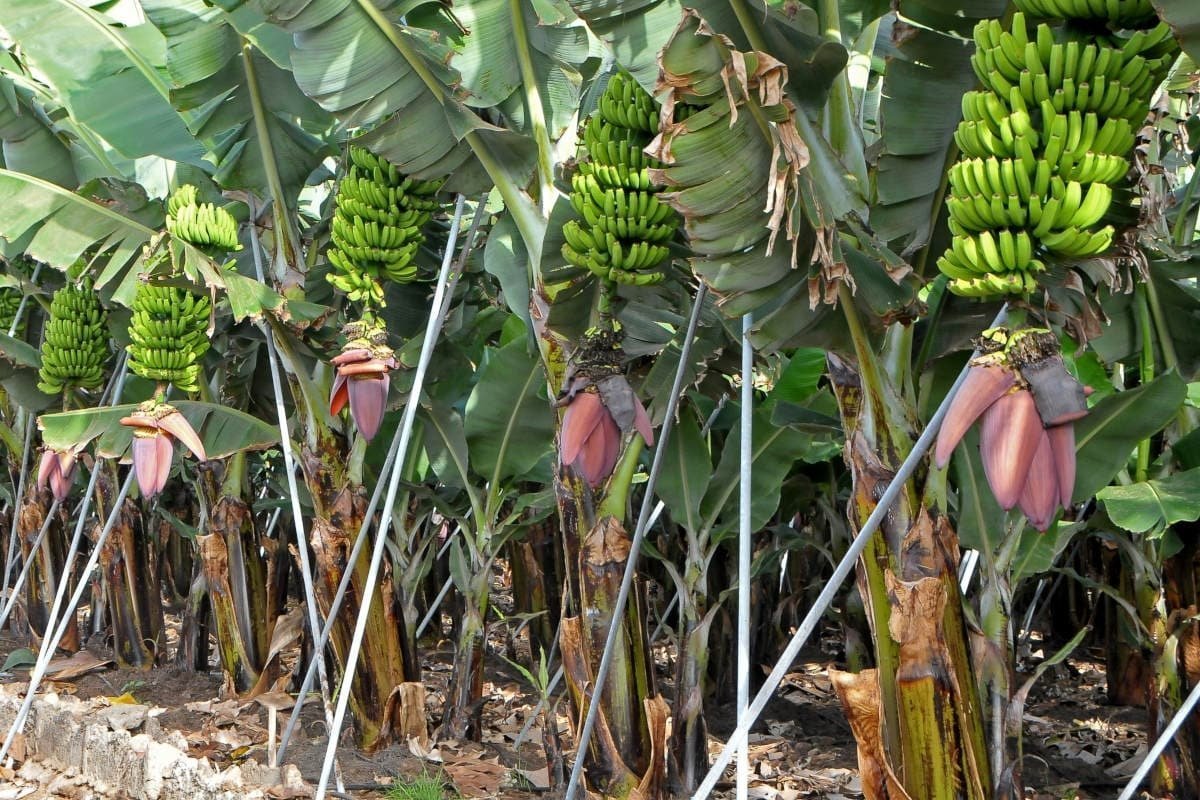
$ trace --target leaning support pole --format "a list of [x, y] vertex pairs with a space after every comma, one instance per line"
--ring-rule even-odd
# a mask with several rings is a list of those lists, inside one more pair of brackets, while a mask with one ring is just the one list
[[[26, 559], [3, 608], [0, 612], [0, 630], [2, 630], [23, 587], [34, 560], [33, 556], [39, 549], [60, 506], [60, 500], [54, 499], [30, 548], [30, 557]], [[7, 581], [5, 581], [5, 590], [7, 593]], [[15, 521], [13, 527], [15, 532]]]
[[396, 463], [393, 468], [382, 513], [382, 517], [365, 582], [355, 629], [345, 664], [333, 722], [328, 732], [328, 743], [315, 796], [316, 800], [324, 800], [329, 778], [351, 693], [350, 689], [366, 628], [383, 555], [386, 549], [387, 535], [393, 508], [403, 471], [400, 466], [405, 462], [425, 377], [440, 330], [441, 308], [447, 289], [465, 198], [459, 193], [431, 306], [430, 313], [409, 399], [401, 424], [401, 436]]
[[656, 486], [675, 419], [697, 326], [707, 293], [707, 285], [702, 282], [696, 293], [684, 340], [680, 347], [680, 359], [669, 397], [665, 417], [652, 462], [620, 587], [611, 614], [613, 621], [609, 629], [601, 659], [592, 686], [592, 696], [578, 740], [577, 754], [563, 800], [572, 800], [580, 787], [583, 765], [599, 707], [599, 701], [611, 664], [636, 569], [637, 560], [649, 523]]
[[[3, 577], [0, 581], [0, 594], [7, 589], [8, 579], [16, 556], [17, 536], [16, 516], [19, 512], [30, 461], [34, 415], [28, 411], [18, 415], [24, 417], [26, 428], [13, 508], [13, 522], [10, 531], [4, 567]], [[7, 333], [10, 338], [14, 337], [29, 299], [29, 295], [23, 294]], [[37, 263], [30, 281], [35, 284], [42, 268], [42, 263]]]
[[[965, 380], [969, 367], [969, 362], [961, 372], [904, 461], [901, 465], [795, 633], [748, 709], [746, 716], [740, 721], [691, 799], [702, 800], [708, 797], [735, 753], [747, 740], [749, 729], [758, 718], [825, 613], [872, 537], [934, 440], [958, 390]], [[990, 327], [1001, 325], [1008, 314], [1004, 306]]]
[[[378, 506], [384, 486], [388, 484], [402, 436], [403, 427], [398, 427], [394, 435], [374, 490], [363, 516], [363, 521], [350, 553], [346, 560], [347, 565], [357, 563]], [[447, 313], [451, 296], [463, 269], [485, 215], [484, 210], [485, 199], [481, 197], [467, 239], [447, 288], [445, 300], [438, 312], [437, 326], [439, 330]], [[317, 666], [310, 662], [286, 727], [280, 739], [277, 760], [282, 762], [314, 679]], [[346, 569], [335, 592], [325, 624], [313, 648], [314, 653], [323, 653], [347, 592], [354, 571]]]
[[[83, 528], [89, 512], [91, 501], [94, 495], [99, 474], [99, 468], [94, 464], [88, 485], [76, 519], [76, 525], [63, 564], [63, 571], [46, 624], [46, 634], [51, 633], [58, 621], [58, 617], [72, 568], [79, 549]], [[111, 405], [115, 406], [119, 403], [127, 374], [127, 358], [122, 354], [119, 368], [113, 379], [114, 386]], [[39, 660], [45, 655], [48, 661], [50, 657], [44, 650], [39, 656]], [[49, 651], [51, 655], [59, 640], [55, 640], [54, 645]]]
[[1145, 756], [1143, 760], [1119, 796], [1117, 800], [1132, 800], [1137, 790], [1166, 748], [1171, 742], [1179, 729], [1200, 700], [1200, 683], [1197, 683], [1191, 690], [1164, 730]]
[[[98, 563], [102, 549], [118, 518], [135, 476], [135, 470], [131, 467], [118, 495], [104, 527], [94, 544], [89, 558], [77, 581], [76, 587], [57, 627], [45, 642], [32, 671], [25, 698], [0, 749], [0, 764], [4, 761], [17, 734], [22, 728], [36, 696], [36, 692], [58, 645], [65, 634], [84, 592], [89, 586], [90, 580], [89, 575]], [[60, 584], [65, 587], [69, 573], [68, 567]], [[93, 476], [97, 475], [100, 469], [94, 468]]]
[[[272, 330], [265, 320], [260, 320], [258, 325], [266, 341], [278, 425], [288, 485], [303, 587], [310, 635], [314, 642], [318, 638], [322, 625], [317, 607], [308, 543], [297, 482], [295, 461], [283, 396], [278, 354]], [[331, 692], [322, 651], [314, 650], [313, 660], [317, 666], [327, 728], [332, 726]], [[250, 237], [256, 273], [259, 282], [265, 283], [262, 250], [255, 228], [250, 225]], [[249, 203], [251, 219], [255, 219], [255, 205], [251, 199]], [[339, 791], [345, 790], [338, 770], [337, 785]]]
[[34, 415], [30, 413], [21, 413], [25, 421], [25, 433], [14, 502], [12, 523], [10, 529], [4, 568], [3, 578], [0, 582], [0, 595], [7, 590], [9, 577], [16, 559], [17, 545], [17, 518], [20, 513], [25, 484], [27, 480], [34, 423]]
[[[753, 346], [749, 340], [754, 320], [752, 314], [745, 314], [742, 319], [741, 416], [739, 447], [740, 464], [739, 477], [739, 517], [737, 637], [737, 670], [736, 693], [737, 720], [740, 725], [744, 722], [749, 703], [750, 679], [750, 650], [752, 531], [751, 507], [752, 501], [753, 431]], [[736, 776], [736, 800], [747, 800], [749, 785], [749, 756], [748, 741], [739, 746]]]

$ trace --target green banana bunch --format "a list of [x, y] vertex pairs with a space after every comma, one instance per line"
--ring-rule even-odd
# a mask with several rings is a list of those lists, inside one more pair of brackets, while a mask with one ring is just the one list
[[50, 306], [50, 319], [46, 326], [42, 345], [38, 389], [47, 394], [58, 394], [75, 388], [96, 389], [103, 383], [105, 365], [111, 354], [105, 314], [90, 278], [85, 277], [77, 283], [69, 283], [54, 293]]
[[[15, 319], [21, 303], [22, 295], [20, 291], [13, 289], [0, 289], [0, 334], [7, 335]], [[24, 338], [25, 326], [25, 320], [21, 319], [13, 333], [19, 339]]]
[[[1092, 37], [1085, 41], [1060, 37], [1053, 27], [1041, 23], [1031, 33], [1020, 10], [1007, 30], [996, 20], [982, 20], [973, 31], [977, 48], [971, 62], [983, 89], [966, 93], [962, 101], [963, 119], [954, 135], [962, 157], [949, 171], [948, 213], [952, 244], [936, 263], [950, 279], [949, 290], [964, 296], [989, 297], [1032, 294], [1050, 259], [1081, 259], [1099, 256], [1111, 248], [1115, 230], [1102, 222], [1113, 200], [1112, 186], [1127, 175], [1136, 129], [1147, 114], [1151, 97], [1173, 60], [1173, 41], [1165, 24], [1124, 37]], [[1146, 0], [1023, 0], [1018, 7], [1041, 16], [1066, 15], [1068, 7], [1080, 7], [1077, 18], [1102, 19], [1120, 26], [1148, 21], [1154, 14]]]
[[210, 346], [207, 331], [212, 304], [207, 296], [196, 296], [185, 288], [141, 283], [135, 295], [129, 331], [131, 342], [127, 348], [130, 369], [140, 377], [163, 383], [169, 382], [185, 393], [197, 392], [202, 358]]
[[331, 232], [332, 245], [326, 254], [332, 269], [328, 276], [330, 283], [347, 294], [351, 301], [381, 305], [383, 298], [382, 280], [386, 279], [401, 283], [415, 281], [417, 268], [413, 260], [424, 239], [422, 229], [439, 205], [435, 196], [441, 185], [441, 181], [423, 181], [402, 175], [390, 162], [359, 146], [351, 145], [349, 151], [351, 166], [338, 186]]
[[235, 218], [225, 209], [210, 203], [199, 203], [197, 188], [189, 183], [177, 188], [168, 200], [166, 226], [171, 235], [195, 246], [225, 252], [241, 250], [241, 246], [238, 241], [238, 227]]
[[674, 237], [680, 221], [671, 208], [654, 197], [660, 189], [651, 179], [650, 169], [661, 165], [643, 152], [658, 130], [658, 109], [653, 99], [628, 74], [615, 73], [597, 102], [597, 110], [582, 127], [582, 138], [586, 154], [572, 178], [571, 203], [581, 218], [565, 223], [562, 255], [570, 264], [587, 269], [603, 279], [627, 284], [646, 285], [660, 282], [665, 277], [661, 268], [671, 255], [666, 243]]
[[1150, 0], [1016, 0], [1017, 9], [1031, 15], [1049, 18], [1072, 19], [1092, 19], [1110, 22], [1121, 28], [1139, 28], [1158, 19]]

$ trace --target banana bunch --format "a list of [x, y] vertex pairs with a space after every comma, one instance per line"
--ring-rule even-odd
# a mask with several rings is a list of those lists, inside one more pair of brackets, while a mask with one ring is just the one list
[[1149, 0], [1017, 0], [1016, 5], [1019, 10], [1031, 15], [1049, 18], [1074, 19], [1091, 19], [1111, 22], [1121, 28], [1138, 28], [1156, 19], [1155, 11]]
[[[1042, 23], [1030, 32], [1022, 12], [1015, 13], [1009, 30], [995, 20], [980, 21], [974, 32], [977, 48], [971, 62], [984, 89], [965, 93], [962, 102], [963, 119], [954, 135], [962, 157], [949, 171], [948, 213], [952, 241], [937, 265], [950, 279], [949, 288], [959, 295], [977, 297], [1032, 294], [1050, 259], [1081, 259], [1099, 256], [1111, 248], [1115, 230], [1102, 222], [1113, 200], [1112, 186], [1127, 175], [1136, 130], [1147, 113], [1151, 95], [1164, 77], [1173, 57], [1173, 44], [1165, 26], [1120, 37], [1092, 37], [1085, 41], [1060, 39], [1054, 28]], [[1073, 4], [1097, 9], [1085, 16], [1117, 22], [1145, 18], [1148, 2], [1108, 2], [1114, 13], [1099, 14], [1104, 0], [1027, 0], [1018, 6], [1047, 17], [1051, 6]]]
[[54, 293], [50, 307], [50, 318], [45, 330], [42, 346], [38, 389], [47, 394], [58, 394], [75, 388], [94, 389], [103, 383], [103, 369], [111, 354], [105, 314], [90, 278], [85, 277], [77, 283], [69, 283]]
[[199, 203], [197, 188], [190, 184], [185, 184], [175, 191], [168, 200], [166, 226], [171, 235], [197, 247], [224, 252], [241, 250], [238, 240], [238, 227], [235, 218], [225, 209], [210, 203]]
[[332, 269], [328, 276], [330, 283], [347, 294], [352, 301], [374, 304], [383, 303], [383, 290], [380, 282], [385, 278], [400, 283], [408, 283], [416, 278], [417, 268], [413, 260], [424, 238], [422, 229], [439, 205], [435, 196], [441, 185], [441, 181], [422, 181], [400, 174], [393, 164], [361, 147], [350, 145], [349, 152], [351, 166], [338, 187], [331, 234], [333, 245], [326, 254]]
[[[21, 303], [22, 294], [18, 290], [5, 288], [0, 290], [0, 334], [7, 335], [15, 319]], [[25, 322], [23, 318], [15, 329], [14, 334], [18, 339], [23, 338], [25, 329]]]
[[142, 283], [138, 288], [134, 299], [129, 333], [131, 341], [127, 348], [130, 368], [134, 373], [146, 379], [164, 383], [170, 382], [183, 393], [197, 392], [201, 359], [210, 347], [207, 331], [211, 307], [209, 297], [195, 295], [183, 288]]
[[597, 110], [583, 126], [582, 137], [586, 153], [572, 177], [571, 204], [582, 219], [568, 221], [563, 228], [565, 243], [561, 254], [570, 264], [587, 269], [604, 280], [644, 286], [660, 282], [665, 277], [660, 268], [671, 256], [666, 243], [675, 236], [679, 221], [671, 208], [654, 197], [659, 190], [650, 177], [650, 169], [661, 165], [643, 152], [658, 130], [658, 109], [653, 99], [628, 74], [615, 73], [597, 102]]

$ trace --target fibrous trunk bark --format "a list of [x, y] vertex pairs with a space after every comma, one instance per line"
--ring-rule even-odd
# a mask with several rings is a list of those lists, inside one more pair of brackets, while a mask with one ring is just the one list
[[[1163, 596], [1167, 616], [1164, 635], [1157, 645], [1154, 663], [1154, 682], [1149, 704], [1151, 741], [1157, 737], [1177, 712], [1184, 699], [1200, 680], [1200, 625], [1196, 621], [1200, 608], [1200, 524], [1176, 525], [1175, 531], [1183, 545], [1182, 549], [1163, 564]], [[1175, 800], [1200, 796], [1200, 717], [1193, 713], [1184, 723], [1151, 772], [1151, 788], [1153, 796]]]
[[[906, 487], [858, 563], [858, 585], [866, 605], [875, 647], [874, 692], [867, 691], [864, 678], [835, 680], [858, 741], [865, 796], [870, 799], [908, 797], [935, 800], [958, 798], [991, 798], [993, 789], [984, 733], [984, 716], [971, 661], [956, 572], [959, 555], [957, 538], [950, 525], [915, 484]], [[860, 370], [832, 353], [829, 358], [830, 373], [846, 433], [846, 458], [855, 482], [849, 517], [853, 531], [860, 530], [911, 445], [905, 406], [876, 370]]]
[[[158, 570], [159, 559], [153, 536], [147, 534], [136, 502], [127, 497], [122, 503], [111, 531], [101, 549], [99, 562], [104, 579], [105, 606], [109, 615], [114, 655], [119, 665], [149, 669], [164, 654], [165, 630]], [[97, 508], [104, 509], [101, 520], [107, 520], [111, 500], [115, 499], [115, 481], [102, 474], [99, 490], [107, 502]], [[98, 521], [92, 530], [93, 541], [98, 538], [103, 528], [103, 522]]]
[[564, 617], [559, 631], [564, 671], [577, 724], [581, 726], [589, 703], [594, 700], [593, 686], [610, 626], [614, 623], [621, 626], [607, 679], [600, 695], [600, 705], [591, 742], [579, 744], [580, 757], [586, 757], [586, 772], [589, 786], [607, 797], [625, 797], [636, 791], [647, 797], [661, 797], [666, 787], [666, 733], [667, 703], [656, 693], [641, 600], [635, 591], [621, 619], [615, 619], [614, 610], [631, 542], [622, 524], [612, 516], [600, 519], [574, 549], [578, 552], [579, 616]]
[[[72, 576], [62, 574], [71, 531], [66, 509], [60, 507], [36, 552], [31, 548], [47, 518], [52, 502], [49, 490], [40, 490], [31, 484], [27, 489], [17, 517], [17, 531], [23, 560], [27, 562], [32, 559], [24, 590], [26, 615], [31, 635], [43, 640], [50, 634], [46, 630], [47, 621], [60, 581], [66, 580], [69, 584]], [[76, 620], [73, 616], [58, 646], [61, 650], [73, 653], [80, 648], [80, 634]]]
[[[360, 530], [366, 505], [362, 490], [345, 479], [340, 452], [331, 448], [318, 453], [304, 452], [304, 472], [314, 503], [314, 515], [309, 535], [313, 553], [314, 589], [322, 618], [327, 616], [345, 569], [353, 570], [349, 589], [329, 638], [339, 679], [343, 671], [364, 594], [372, 547], [364, 547], [356, 564], [347, 563], [354, 537]], [[403, 658], [403, 616], [394, 599], [390, 565], [385, 560], [371, 604], [366, 631], [350, 691], [349, 707], [355, 721], [359, 747], [369, 752], [389, 744], [402, 726], [400, 687], [410, 674]]]

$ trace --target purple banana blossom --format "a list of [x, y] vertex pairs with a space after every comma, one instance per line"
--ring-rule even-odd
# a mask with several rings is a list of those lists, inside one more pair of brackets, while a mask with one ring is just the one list
[[38, 470], [37, 483], [38, 490], [49, 487], [55, 500], [62, 502], [66, 500], [72, 487], [76, 466], [77, 453], [69, 450], [61, 452], [48, 448], [43, 451]]
[[369, 441], [379, 432], [390, 385], [390, 370], [399, 366], [390, 348], [382, 346], [374, 348], [355, 347], [346, 350], [330, 361], [337, 369], [330, 400], [330, 414], [337, 415], [349, 404], [351, 416], [359, 433]]
[[203, 445], [198, 435], [184, 416], [176, 409], [168, 404], [152, 400], [143, 403], [133, 415], [120, 419], [121, 424], [133, 428], [132, 456], [135, 473], [139, 488], [144, 497], [152, 498], [161, 492], [169, 475], [176, 439], [188, 448], [199, 461], [208, 460]]

